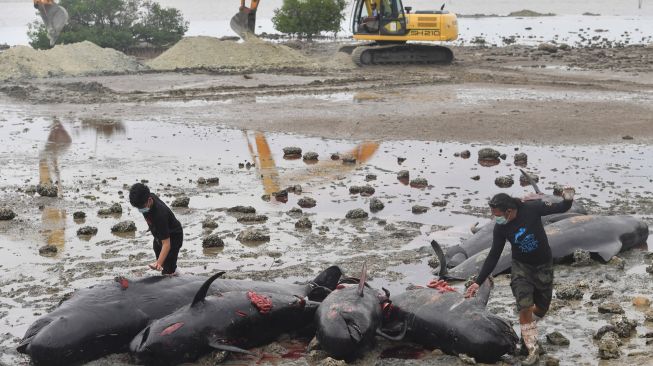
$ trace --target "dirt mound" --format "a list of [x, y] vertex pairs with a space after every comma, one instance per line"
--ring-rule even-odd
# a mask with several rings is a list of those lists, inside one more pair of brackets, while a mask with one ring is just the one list
[[555, 14], [551, 13], [541, 13], [534, 11], [526, 9], [524, 9], [524, 10], [512, 12], [507, 15], [509, 17], [534, 17], [551, 16], [555, 16]]
[[188, 37], [183, 39], [174, 46], [155, 59], [147, 63], [151, 68], [157, 70], [198, 69], [261, 71], [279, 69], [297, 69], [316, 70], [334, 67], [307, 58], [299, 52], [283, 45], [275, 44], [256, 38], [249, 39], [245, 42], [241, 43], [229, 40], [222, 40], [212, 37], [200, 36], [198, 37]]
[[71, 76], [112, 73], [121, 73], [140, 70], [144, 68], [137, 60], [113, 49], [102, 48], [88, 41], [66, 45], [58, 45], [49, 50], [36, 50], [26, 46], [16, 46], [0, 53], [0, 80], [27, 78], [59, 76]]

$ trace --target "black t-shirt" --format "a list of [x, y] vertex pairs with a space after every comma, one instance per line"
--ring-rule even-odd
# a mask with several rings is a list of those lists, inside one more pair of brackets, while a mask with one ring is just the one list
[[504, 248], [507, 239], [511, 244], [512, 259], [524, 263], [532, 265], [540, 265], [552, 261], [552, 255], [541, 217], [547, 215], [566, 212], [572, 206], [572, 200], [555, 203], [546, 202], [539, 200], [525, 202], [519, 207], [515, 218], [504, 225], [495, 224], [494, 229], [492, 246], [477, 278], [477, 283], [482, 284], [492, 271], [496, 265]]
[[183, 233], [181, 224], [176, 218], [170, 208], [158, 198], [155, 194], [150, 194], [154, 201], [149, 211], [143, 215], [154, 237], [159, 240], [164, 240], [170, 238], [171, 235], [179, 234]]

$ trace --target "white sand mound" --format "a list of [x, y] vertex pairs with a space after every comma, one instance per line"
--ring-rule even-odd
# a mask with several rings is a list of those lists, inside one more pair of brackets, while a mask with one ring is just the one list
[[85, 41], [79, 43], [64, 45], [58, 45], [48, 50], [36, 50], [26, 46], [16, 46], [0, 53], [0, 80], [23, 78], [47, 77], [56, 76], [73, 76], [112, 73], [120, 73], [144, 69], [145, 67], [134, 58], [113, 49], [100, 47], [91, 42]]
[[231, 41], [223, 41], [213, 37], [200, 36], [184, 38], [171, 48], [153, 60], [147, 63], [152, 69], [159, 70], [190, 69], [197, 68], [245, 70], [279, 68], [294, 68], [319, 69], [324, 67], [307, 58], [298, 52], [286, 46], [267, 42], [254, 37], [242, 43]]

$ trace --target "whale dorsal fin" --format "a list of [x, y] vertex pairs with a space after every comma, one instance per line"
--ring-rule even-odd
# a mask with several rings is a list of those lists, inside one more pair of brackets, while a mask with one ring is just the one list
[[364, 291], [363, 291], [365, 286], [367, 274], [366, 262], [364, 262], [362, 268], [359, 282], [357, 290], [358, 295], [363, 298]]
[[204, 300], [210, 287], [210, 286], [214, 280], [226, 273], [226, 272], [222, 271], [215, 274], [205, 281], [204, 283], [197, 292], [191, 304], [191, 307], [195, 306], [195, 304], [199, 302]]

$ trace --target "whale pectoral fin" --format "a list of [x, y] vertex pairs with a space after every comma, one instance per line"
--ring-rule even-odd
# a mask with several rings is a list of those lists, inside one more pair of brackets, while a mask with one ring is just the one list
[[241, 353], [249, 355], [255, 355], [253, 353], [247, 350], [234, 346], [220, 343], [217, 341], [210, 341], [208, 345], [213, 348], [218, 350], [232, 352]]
[[605, 243], [595, 250], [589, 249], [590, 252], [595, 252], [606, 262], [610, 261], [609, 260], [620, 252], [622, 248], [622, 244], [618, 239], [613, 242]]

